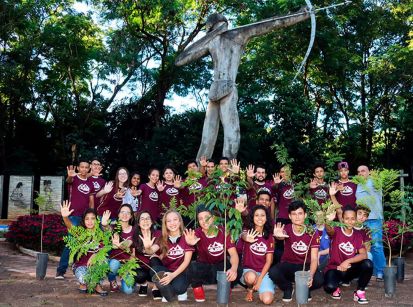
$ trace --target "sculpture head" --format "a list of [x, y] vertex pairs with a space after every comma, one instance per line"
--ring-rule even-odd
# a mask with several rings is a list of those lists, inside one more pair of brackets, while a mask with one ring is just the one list
[[207, 32], [210, 32], [215, 29], [220, 25], [223, 23], [226, 23], [226, 29], [228, 25], [228, 21], [227, 18], [223, 15], [218, 13], [214, 13], [209, 16], [208, 17], [206, 23], [206, 28]]

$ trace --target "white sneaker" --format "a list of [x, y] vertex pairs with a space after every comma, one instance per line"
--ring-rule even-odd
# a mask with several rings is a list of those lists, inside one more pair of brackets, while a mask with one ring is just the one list
[[164, 298], [163, 296], [161, 301], [165, 303], [167, 303], [168, 302], [165, 297]]
[[184, 293], [179, 295], [178, 296], [178, 301], [186, 301], [188, 298], [187, 292]]

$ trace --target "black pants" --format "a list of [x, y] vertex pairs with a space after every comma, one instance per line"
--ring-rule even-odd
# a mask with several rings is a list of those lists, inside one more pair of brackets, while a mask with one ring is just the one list
[[[303, 269], [303, 264], [295, 264], [286, 262], [282, 262], [275, 265], [270, 268], [269, 272], [269, 276], [278, 287], [283, 291], [288, 290], [292, 290], [292, 284], [295, 280], [295, 272]], [[317, 270], [313, 277], [312, 285], [310, 289], [311, 290], [317, 289], [322, 287], [323, 283], [323, 274]], [[308, 263], [305, 268], [308, 270], [310, 265]]]
[[[205, 284], [217, 284], [217, 271], [224, 271], [224, 261], [216, 264], [202, 263], [197, 261], [193, 261], [190, 265], [189, 271], [189, 275], [191, 279], [191, 284], [193, 288], [199, 287]], [[233, 288], [242, 276], [242, 269], [239, 265], [237, 273], [237, 277], [235, 281], [231, 282], [231, 288]], [[227, 270], [232, 265], [227, 260]]]
[[[187, 268], [186, 270], [173, 279], [171, 283], [170, 283], [175, 293], [175, 294], [179, 295], [185, 293], [187, 290], [189, 285], [188, 270]], [[172, 272], [169, 270], [164, 266], [159, 258], [152, 258], [150, 262], [150, 266], [155, 270], [153, 271], [159, 272], [163, 271], [166, 272]], [[150, 273], [151, 278], [156, 274], [151, 270]]]
[[[147, 281], [151, 281], [150, 273], [149, 272], [150, 270], [145, 267], [139, 267], [141, 268], [137, 268], [135, 272], [136, 272], [135, 281], [138, 284], [143, 284], [147, 282]], [[142, 266], [144, 266], [143, 264]]]
[[339, 286], [339, 282], [349, 282], [354, 279], [358, 277], [358, 283], [357, 290], [361, 290], [364, 291], [371, 278], [373, 270], [373, 265], [372, 260], [366, 259], [360, 262], [351, 264], [351, 266], [348, 270], [344, 272], [333, 269], [327, 271], [324, 276], [325, 281], [324, 288], [327, 293], [333, 293]]
[[[278, 264], [281, 260], [284, 250], [284, 240], [279, 240], [275, 239], [275, 248], [274, 253], [273, 264]], [[290, 219], [281, 218], [277, 218], [276, 221], [276, 223], [280, 223], [284, 225], [292, 224]]]

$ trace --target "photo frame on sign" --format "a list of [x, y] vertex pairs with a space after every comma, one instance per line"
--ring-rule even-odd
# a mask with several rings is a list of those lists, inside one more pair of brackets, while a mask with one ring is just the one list
[[33, 176], [19, 176], [11, 175], [9, 183], [8, 200], [8, 208], [7, 219], [17, 219], [18, 216], [25, 215], [29, 214], [33, 207]]
[[63, 199], [63, 176], [40, 176], [40, 183], [39, 194], [45, 197], [45, 205], [43, 209], [39, 207], [39, 213], [47, 213], [45, 214], [54, 213], [60, 213], [60, 205]]

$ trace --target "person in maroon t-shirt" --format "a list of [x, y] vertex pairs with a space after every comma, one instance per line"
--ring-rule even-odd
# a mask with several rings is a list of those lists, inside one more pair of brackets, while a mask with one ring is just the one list
[[149, 180], [146, 184], [141, 184], [139, 188], [138, 193], [140, 196], [141, 202], [140, 200], [141, 205], [138, 212], [144, 211], [148, 211], [151, 215], [152, 219], [157, 222], [160, 220], [160, 216], [161, 211], [160, 202], [159, 191], [156, 187], [163, 185], [159, 181], [160, 172], [157, 168], [153, 168], [149, 170], [148, 176]]
[[102, 216], [103, 212], [107, 210], [111, 211], [111, 219], [114, 220], [117, 218], [117, 213], [121, 205], [125, 203], [128, 203], [131, 198], [129, 187], [129, 174], [127, 168], [121, 167], [116, 170], [115, 180], [107, 183], [102, 190], [97, 193], [97, 197], [101, 198], [100, 199], [100, 203], [97, 207], [97, 212], [99, 216]]
[[[112, 244], [115, 248], [110, 251], [109, 258], [109, 265], [110, 271], [108, 275], [108, 279], [110, 283], [110, 292], [119, 292], [119, 287], [116, 280], [117, 273], [120, 268], [121, 264], [131, 258], [131, 254], [130, 250], [133, 249], [133, 236], [135, 232], [135, 219], [131, 205], [127, 204], [122, 204], [118, 211], [118, 222], [122, 226], [118, 232], [116, 226], [112, 228], [113, 233]], [[128, 286], [122, 279], [120, 288], [123, 293], [130, 294], [133, 292], [134, 285]], [[101, 223], [103, 227], [109, 227], [108, 220], [102, 218]]]
[[241, 236], [241, 237], [244, 242], [242, 262], [243, 264], [243, 272], [242, 281], [247, 287], [246, 301], [253, 301], [253, 291], [258, 291], [259, 295], [260, 301], [267, 305], [272, 303], [274, 299], [275, 286], [269, 277], [268, 272], [271, 266], [273, 260], [274, 246], [274, 239], [272, 235], [272, 224], [270, 215], [267, 208], [258, 204], [252, 210], [250, 214], [249, 231], [244, 231]]
[[163, 171], [163, 176], [164, 180], [158, 188], [160, 195], [160, 203], [162, 207], [162, 211], [167, 211], [170, 207], [170, 203], [173, 198], [176, 202], [176, 207], [180, 206], [180, 198], [181, 176], [177, 175], [175, 170], [172, 167], [166, 166]]
[[[87, 254], [80, 257], [73, 265], [73, 272], [77, 279], [80, 284], [79, 289], [80, 293], [87, 293], [87, 288], [86, 277], [88, 273], [91, 264], [91, 260], [94, 256], [97, 250], [101, 248], [101, 242], [94, 242], [96, 247], [93, 249], [89, 250]], [[94, 231], [95, 227], [100, 227], [96, 226], [97, 214], [94, 208], [89, 208], [84, 211], [79, 226], [84, 228], [89, 231]], [[77, 226], [72, 223], [70, 218], [71, 214], [75, 211], [71, 207], [71, 203], [68, 201], [64, 201], [61, 206], [61, 213], [64, 223], [69, 230], [73, 226]], [[98, 283], [93, 291], [102, 296], [107, 296], [107, 291], [105, 291], [100, 283]], [[106, 220], [109, 219], [110, 213], [111, 212], [107, 212], [103, 215]]]
[[214, 217], [208, 209], [204, 206], [198, 206], [197, 216], [200, 227], [195, 230], [185, 230], [185, 236], [187, 243], [192, 246], [196, 246], [197, 254], [197, 259], [191, 263], [190, 268], [191, 283], [194, 293], [195, 301], [200, 302], [205, 301], [205, 295], [203, 287], [203, 283], [216, 284], [217, 271], [224, 271], [224, 257], [230, 256], [230, 268], [226, 271], [227, 279], [234, 286], [237, 274], [239, 259], [235, 246], [229, 235], [225, 235], [223, 227], [214, 226]]
[[[147, 296], [148, 288], [147, 281], [151, 281], [149, 267], [152, 267], [151, 261], [151, 257], [157, 253], [159, 249], [159, 239], [161, 235], [160, 231], [154, 228], [155, 225], [148, 211], [142, 211], [138, 213], [136, 231], [134, 236], [135, 254], [141, 263], [140, 268], [137, 269], [135, 279], [136, 283], [140, 285], [138, 293], [139, 296]], [[154, 300], [159, 300], [163, 298], [155, 284], [152, 290], [152, 295]]]
[[140, 173], [139, 173], [135, 171], [131, 173], [130, 178], [130, 192], [132, 197], [131, 201], [131, 205], [133, 209], [135, 217], [137, 217], [138, 213], [137, 213], [140, 206], [139, 197], [138, 192], [141, 180], [141, 178]]
[[337, 216], [339, 220], [342, 218], [342, 208], [349, 206], [355, 209], [356, 205], [356, 195], [357, 185], [349, 180], [349, 167], [348, 163], [343, 161], [343, 162], [338, 163], [338, 170], [340, 178], [337, 183], [337, 192], [334, 197], [330, 195], [332, 201], [341, 205], [341, 209], [337, 209]]
[[275, 219], [275, 206], [273, 194], [273, 183], [265, 180], [267, 175], [265, 167], [261, 165], [257, 165], [255, 174], [253, 165], [249, 165], [247, 169], [247, 179], [249, 187], [247, 191], [248, 199], [248, 209], [256, 205], [258, 197], [258, 193], [262, 191], [266, 191], [270, 196], [270, 213], [273, 220]]
[[[365, 292], [365, 289], [371, 278], [373, 271], [373, 264], [371, 260], [367, 259], [367, 253], [363, 243], [362, 235], [353, 229], [356, 222], [356, 213], [352, 207], [348, 206], [344, 208], [342, 219], [345, 227], [332, 227], [326, 222], [326, 229], [328, 234], [331, 239], [330, 258], [325, 270], [324, 280], [325, 278], [324, 288], [326, 292], [330, 294], [333, 299], [341, 299], [341, 291], [339, 287], [340, 283], [349, 284], [353, 279], [358, 278], [357, 284], [357, 288], [354, 292], [353, 296], [354, 300], [361, 304], [368, 303]], [[327, 218], [331, 221], [334, 219], [334, 215]]]
[[[163, 271], [167, 273], [164, 276], [159, 282], [163, 285], [171, 284], [173, 290], [178, 296], [178, 301], [187, 301], [187, 289], [189, 285], [188, 269], [194, 249], [194, 248], [187, 243], [184, 236], [184, 227], [181, 215], [176, 210], [168, 210], [164, 215], [162, 219], [162, 234], [159, 241], [160, 251], [159, 250], [160, 259], [154, 258], [151, 261], [152, 267], [154, 271], [159, 272]], [[154, 272], [150, 272], [152, 278], [154, 276]]]
[[[310, 271], [310, 277], [309, 284], [310, 290], [320, 288], [323, 284], [323, 276], [321, 272], [317, 270], [318, 263], [319, 235], [317, 230], [311, 235], [306, 232], [305, 220], [307, 216], [306, 207], [303, 201], [294, 201], [289, 206], [288, 211], [292, 224], [284, 225], [278, 222], [274, 229], [274, 236], [279, 240], [284, 240], [284, 252], [282, 256], [281, 261], [270, 269], [269, 275], [274, 282], [284, 293], [282, 300], [289, 303], [292, 299], [293, 289], [292, 282], [294, 282], [296, 271], [302, 270], [305, 262], [305, 269]], [[309, 300], [311, 296], [309, 292]]]
[[278, 210], [276, 222], [280, 222], [285, 225], [291, 223], [288, 212], [288, 207], [290, 203], [294, 200], [294, 185], [291, 180], [291, 172], [289, 166], [282, 166], [279, 173], [274, 174], [273, 178], [274, 182], [274, 189], [276, 201], [276, 206]]
[[88, 175], [91, 180], [94, 187], [94, 203], [96, 207], [99, 202], [99, 200], [96, 196], [96, 195], [104, 186], [106, 182], [102, 177], [101, 170], [102, 172], [102, 166], [100, 162], [98, 160], [94, 159], [91, 163], [90, 173]]
[[185, 181], [189, 180], [193, 183], [189, 186], [182, 186], [180, 191], [180, 195], [183, 205], [187, 207], [191, 206], [196, 200], [199, 194], [206, 185], [206, 181], [199, 177], [203, 175], [199, 173], [198, 166], [197, 162], [195, 160], [191, 160], [186, 162], [187, 172], [188, 176]]
[[309, 192], [312, 198], [316, 200], [320, 205], [320, 206], [323, 204], [330, 198], [329, 193], [329, 188], [328, 184], [324, 181], [324, 174], [325, 176], [324, 166], [321, 164], [316, 164], [313, 168], [313, 174], [314, 178], [310, 181], [309, 188]]

